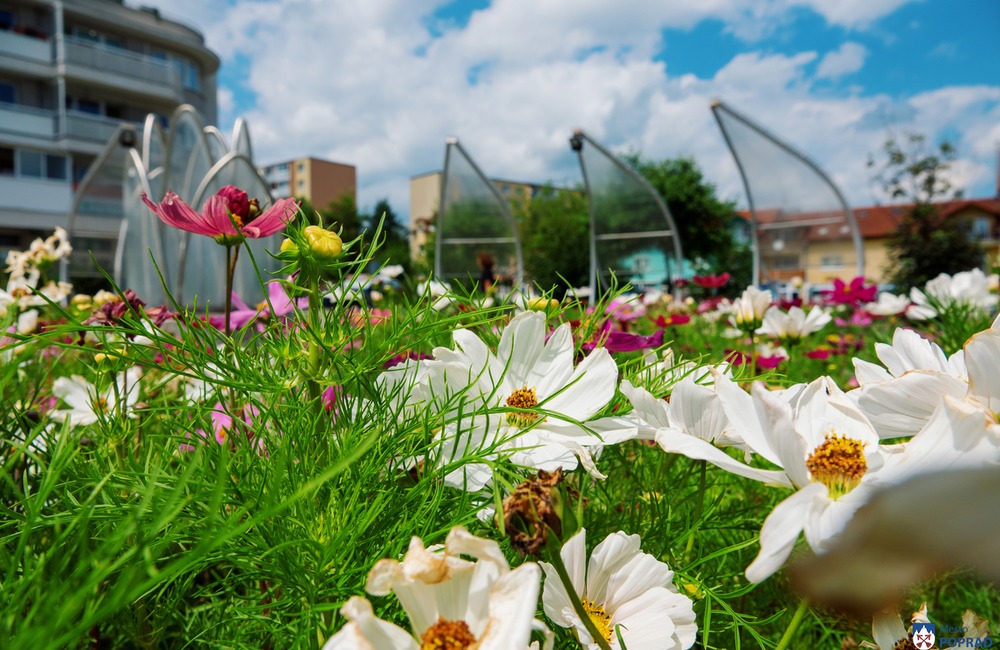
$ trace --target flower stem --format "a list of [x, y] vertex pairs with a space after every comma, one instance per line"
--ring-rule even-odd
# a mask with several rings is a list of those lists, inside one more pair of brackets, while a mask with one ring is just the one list
[[794, 614], [792, 619], [779, 642], [776, 650], [785, 650], [789, 647], [797, 629], [809, 608], [805, 599], [802, 599], [799, 604]]
[[547, 559], [554, 567], [578, 617], [595, 643], [603, 650], [610, 650], [610, 646], [607, 640], [597, 629], [576, 592], [561, 556], [559, 539], [549, 528], [546, 532], [546, 541]]
[[233, 282], [240, 243], [234, 245], [230, 244], [226, 244], [226, 259], [227, 271], [226, 282], [225, 305], [225, 332], [227, 336], [231, 334], [231, 326], [230, 319], [232, 303], [232, 298]]
[[697, 530], [702, 514], [704, 506], [706, 482], [706, 472], [707, 462], [703, 460], [699, 460], [700, 469], [699, 484], [699, 497], [693, 519], [692, 529], [688, 538], [685, 551], [685, 558], [690, 558], [694, 543]]

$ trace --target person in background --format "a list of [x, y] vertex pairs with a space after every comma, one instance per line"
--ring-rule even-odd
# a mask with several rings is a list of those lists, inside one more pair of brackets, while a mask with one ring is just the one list
[[497, 281], [496, 275], [494, 271], [495, 263], [494, 257], [486, 251], [482, 251], [477, 254], [477, 264], [480, 269], [480, 274], [478, 283], [479, 289], [485, 293], [489, 293]]

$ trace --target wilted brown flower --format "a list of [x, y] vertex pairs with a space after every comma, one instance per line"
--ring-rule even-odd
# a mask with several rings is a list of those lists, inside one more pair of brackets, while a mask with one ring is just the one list
[[563, 474], [561, 468], [550, 473], [540, 469], [535, 478], [529, 479], [517, 486], [514, 490], [503, 502], [503, 521], [506, 532], [510, 538], [512, 546], [524, 554], [538, 556], [546, 541], [549, 530], [558, 537], [563, 535], [564, 497], [567, 489], [558, 487], [563, 480]]

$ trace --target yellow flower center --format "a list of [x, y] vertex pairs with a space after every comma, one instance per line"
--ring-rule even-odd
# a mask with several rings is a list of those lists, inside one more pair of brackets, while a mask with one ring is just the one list
[[608, 642], [612, 642], [612, 630], [610, 622], [611, 617], [602, 606], [583, 598], [582, 603], [586, 612], [593, 623], [595, 628], [604, 638]]
[[836, 434], [831, 430], [825, 437], [824, 442], [817, 446], [806, 460], [806, 464], [813, 480], [822, 483], [828, 487], [831, 498], [836, 499], [846, 494], [859, 485], [867, 470], [867, 463], [864, 456], [864, 446], [862, 442], [842, 435]]
[[477, 640], [464, 621], [450, 621], [439, 617], [438, 621], [424, 632], [421, 638], [421, 650], [467, 650], [476, 646]]
[[895, 643], [892, 650], [917, 650], [909, 637], [905, 638], [900, 640]]
[[[530, 409], [538, 406], [538, 401], [535, 387], [524, 386], [524, 387], [514, 390], [506, 400], [507, 406], [519, 409]], [[528, 427], [539, 420], [541, 416], [535, 413], [507, 413], [507, 420], [510, 425], [522, 428]]]
[[107, 413], [109, 407], [108, 400], [103, 397], [95, 397], [93, 400], [93, 409], [95, 413]]

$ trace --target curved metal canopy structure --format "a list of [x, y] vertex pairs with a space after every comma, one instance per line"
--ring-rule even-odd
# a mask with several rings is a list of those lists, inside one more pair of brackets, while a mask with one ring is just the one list
[[477, 255], [488, 252], [494, 259], [500, 272], [520, 283], [524, 267], [521, 247], [515, 224], [507, 202], [494, 183], [485, 176], [455, 137], [446, 139], [444, 171], [443, 170], [435, 242], [435, 275], [441, 280], [478, 278]]
[[722, 102], [715, 100], [710, 106], [740, 172], [747, 195], [750, 214], [754, 283], [785, 282], [797, 276], [807, 281], [819, 277], [822, 270], [829, 269], [835, 260], [861, 277], [865, 271], [863, 243], [853, 213], [839, 189], [819, 167], [804, 155]]
[[[81, 182], [74, 199], [67, 227], [72, 238], [78, 215], [116, 216], [122, 219], [115, 254], [114, 279], [121, 288], [133, 288], [146, 303], [160, 303], [166, 300], [160, 275], [176, 301], [211, 309], [220, 308], [224, 301], [225, 282], [224, 251], [213, 239], [173, 228], [160, 221], [140, 199], [144, 193], [157, 203], [171, 190], [197, 211], [210, 196], [226, 185], [235, 185], [260, 201], [263, 209], [273, 200], [268, 186], [253, 164], [250, 134], [245, 122], [237, 119], [231, 151], [217, 127], [202, 125], [196, 111], [186, 104], [174, 111], [165, 134], [157, 115], [148, 115], [140, 137], [132, 126], [120, 126]], [[264, 291], [246, 251], [240, 255], [233, 287], [248, 304], [263, 300]], [[266, 281], [268, 271], [279, 267], [265, 252], [277, 246], [278, 237], [249, 241], [245, 243]]]
[[591, 223], [590, 254], [590, 287], [592, 296], [597, 296], [598, 289], [607, 289], [612, 273], [620, 283], [627, 281], [639, 289], [670, 286], [673, 278], [680, 277], [683, 261], [682, 246], [675, 223], [662, 197], [644, 178], [581, 130], [576, 130], [570, 140], [571, 147], [578, 155], [589, 200]]

